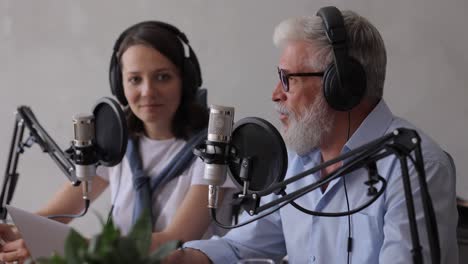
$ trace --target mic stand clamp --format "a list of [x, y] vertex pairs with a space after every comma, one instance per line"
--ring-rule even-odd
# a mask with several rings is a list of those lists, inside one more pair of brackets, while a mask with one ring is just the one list
[[377, 194], [378, 190], [377, 189], [374, 185], [378, 183], [379, 182], [378, 173], [378, 172], [375, 161], [371, 163], [369, 163], [366, 167], [368, 171], [368, 181], [364, 182], [364, 184], [369, 186], [367, 195], [369, 196], [373, 196]]
[[259, 208], [260, 202], [260, 196], [255, 193], [244, 194], [240, 193], [237, 197], [235, 197], [232, 203], [235, 204], [241, 205], [241, 206], [250, 216], [257, 214], [257, 208]]
[[243, 190], [241, 194], [239, 194], [239, 197], [243, 197], [247, 194], [250, 183], [250, 173], [251, 160], [253, 160], [249, 157], [246, 157], [241, 159], [240, 174], [239, 176], [243, 182]]
[[240, 178], [243, 182], [243, 189], [241, 194], [240, 192], [234, 200], [232, 204], [241, 204], [245, 211], [246, 210], [249, 215], [254, 215], [257, 207], [259, 207], [260, 199], [258, 199], [258, 195], [255, 193], [247, 193], [250, 186], [251, 177], [250, 176], [250, 168], [252, 164], [252, 157], [245, 157], [243, 158], [236, 158], [232, 159], [234, 163], [240, 164], [240, 168], [239, 175]]

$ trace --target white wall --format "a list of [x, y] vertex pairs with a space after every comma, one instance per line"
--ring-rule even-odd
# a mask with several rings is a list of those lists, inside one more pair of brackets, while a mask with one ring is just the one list
[[[2, 125], [0, 133], [0, 169], [5, 169], [13, 128], [15, 108], [20, 105], [30, 106], [43, 126], [61, 147], [67, 148], [72, 137], [71, 115], [89, 111], [98, 98], [110, 95], [107, 77], [108, 64], [113, 43], [119, 33], [129, 25], [146, 19], [155, 19], [174, 23], [186, 33], [203, 66], [205, 86], [209, 89], [209, 102], [236, 107], [236, 120], [248, 116], [260, 116], [277, 124], [270, 102], [270, 94], [277, 80], [276, 68], [278, 53], [271, 41], [274, 26], [286, 17], [315, 14], [320, 6], [336, 5], [340, 8], [353, 9], [373, 22], [382, 33], [388, 52], [388, 75], [384, 97], [395, 113], [408, 119], [426, 131], [454, 156], [458, 171], [457, 193], [468, 199], [468, 141], [466, 134], [468, 127], [468, 91], [466, 83], [468, 79], [468, 54], [465, 50], [468, 45], [467, 16], [468, 2], [464, 0], [393, 0], [301, 1], [267, 0], [211, 1], [207, 0], [139, 1], [69, 1], [0, 0], [0, 118]], [[47, 201], [58, 187], [68, 182], [53, 162], [37, 145], [21, 156], [18, 170], [20, 177], [13, 204], [31, 211], [36, 210]], [[97, 218], [90, 212], [85, 218], [76, 221], [73, 225], [86, 234], [91, 234], [100, 229]], [[100, 215], [106, 215], [110, 204], [108, 192], [91, 207]]]

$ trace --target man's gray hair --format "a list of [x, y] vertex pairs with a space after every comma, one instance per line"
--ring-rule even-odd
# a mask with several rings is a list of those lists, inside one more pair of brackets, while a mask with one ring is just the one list
[[[386, 51], [382, 37], [376, 28], [365, 18], [352, 11], [343, 11], [342, 13], [347, 34], [348, 54], [359, 62], [363, 67], [365, 71], [367, 80], [367, 88], [366, 97], [370, 99], [378, 99], [382, 98], [386, 71]], [[275, 28], [273, 40], [277, 47], [281, 47], [291, 41], [307, 41], [312, 43], [320, 49], [312, 60], [312, 54], [309, 54], [308, 65], [318, 70], [325, 70], [328, 65], [333, 62], [332, 47], [327, 37], [322, 20], [319, 16], [291, 18], [283, 21]]]

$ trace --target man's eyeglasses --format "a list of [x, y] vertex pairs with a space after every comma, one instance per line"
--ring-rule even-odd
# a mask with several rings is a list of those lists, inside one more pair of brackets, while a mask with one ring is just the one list
[[289, 78], [292, 77], [299, 77], [314, 76], [318, 76], [320, 77], [324, 75], [324, 72], [312, 72], [292, 73], [286, 73], [285, 70], [281, 69], [278, 66], [278, 73], [280, 81], [281, 81], [284, 92], [288, 92], [289, 90]]

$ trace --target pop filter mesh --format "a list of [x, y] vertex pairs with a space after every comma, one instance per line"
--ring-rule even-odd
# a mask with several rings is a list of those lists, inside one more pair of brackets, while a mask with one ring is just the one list
[[119, 164], [125, 154], [128, 138], [126, 122], [125, 116], [118, 103], [114, 100], [105, 96], [97, 102], [94, 108], [93, 112], [95, 119], [95, 137], [98, 155], [101, 164], [105, 166], [113, 166]]
[[[273, 184], [283, 180], [285, 176], [288, 164], [287, 159], [287, 151], [283, 139], [275, 127], [265, 120], [254, 117], [248, 117], [237, 122], [233, 131], [231, 143], [237, 151], [237, 157], [242, 158], [247, 157], [251, 158], [250, 176], [251, 182], [250, 181], [249, 191], [261, 191]], [[230, 162], [229, 167], [232, 178], [237, 185], [241, 187], [243, 183], [240, 177], [240, 164], [234, 162]]]

